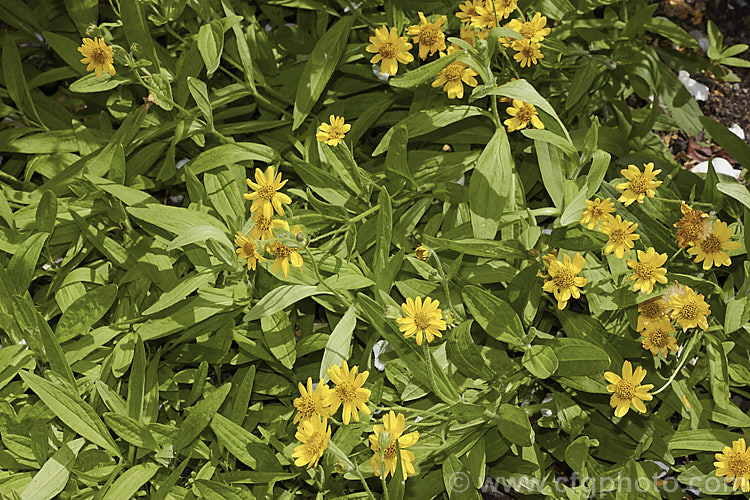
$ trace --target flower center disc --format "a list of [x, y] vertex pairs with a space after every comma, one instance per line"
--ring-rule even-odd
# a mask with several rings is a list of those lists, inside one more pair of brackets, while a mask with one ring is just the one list
[[298, 409], [303, 418], [309, 418], [315, 414], [315, 404], [314, 400], [310, 397], [305, 397], [307, 398], [302, 398], [301, 404], [299, 405]]
[[750, 473], [750, 461], [746, 457], [741, 455], [736, 454], [728, 461], [728, 467], [732, 473], [736, 476], [741, 476], [746, 475]]
[[384, 452], [384, 459], [389, 461], [395, 459], [396, 457], [396, 439], [391, 439], [391, 443], [387, 446]]
[[644, 175], [640, 174], [630, 181], [630, 189], [636, 194], [642, 194], [647, 192], [648, 186], [648, 181]]
[[440, 30], [434, 26], [430, 25], [423, 25], [421, 29], [419, 37], [419, 44], [431, 45], [435, 44], [438, 40]]
[[524, 105], [518, 110], [517, 117], [521, 122], [529, 122], [534, 114], [533, 109], [528, 106]]
[[278, 242], [273, 242], [275, 243], [271, 248], [271, 252], [277, 257], [282, 259], [287, 257], [291, 253], [292, 249], [283, 244]]
[[615, 392], [619, 399], [624, 400], [629, 400], [633, 398], [635, 394], [635, 389], [634, 385], [630, 382], [623, 379], [617, 386]]
[[337, 395], [342, 402], [350, 402], [355, 400], [356, 394], [354, 386], [349, 382], [344, 382], [337, 385], [335, 389]]
[[649, 280], [653, 278], [655, 271], [654, 266], [648, 263], [638, 263], [636, 269], [636, 273], [641, 279], [645, 280]]
[[668, 334], [665, 332], [660, 330], [656, 330], [652, 332], [650, 336], [652, 344], [658, 347], [665, 347], [668, 342]]
[[447, 67], [445, 71], [445, 77], [447, 81], [459, 81], [462, 79], [464, 68], [461, 63], [457, 62], [453, 62]]
[[383, 59], [389, 59], [395, 57], [397, 50], [394, 44], [390, 42], [386, 42], [377, 50]]
[[429, 327], [430, 323], [429, 318], [425, 314], [420, 312], [420, 313], [415, 314], [414, 319], [415, 324], [419, 330], [423, 330]]
[[276, 191], [272, 186], [265, 185], [267, 186], [262, 186], [259, 191], [258, 189], [259, 197], [262, 199], [268, 200], [272, 199]]
[[320, 432], [315, 431], [312, 435], [308, 440], [306, 444], [307, 449], [308, 453], [312, 456], [317, 456], [320, 452], [323, 445], [324, 439], [324, 435]]
[[256, 245], [252, 242], [249, 241], [243, 245], [243, 250], [245, 254], [250, 256], [254, 256], [256, 248]]
[[712, 254], [720, 252], [722, 248], [722, 243], [714, 234], [710, 234], [708, 237], [701, 241], [701, 248], [705, 254]]
[[567, 269], [560, 269], [553, 279], [556, 285], [560, 288], [568, 288], [574, 286], [574, 275]]
[[698, 310], [697, 305], [693, 303], [688, 303], [690, 304], [685, 304], [682, 308], [680, 313], [682, 317], [689, 320], [693, 319], [697, 316]]
[[91, 53], [90, 58], [94, 63], [99, 64], [104, 64], [107, 60], [107, 53], [103, 50], [99, 48], [94, 48]]
[[613, 243], [617, 244], [624, 243], [626, 239], [626, 235], [625, 231], [620, 229], [615, 229], [617, 230], [613, 230], [610, 234], [610, 239]]

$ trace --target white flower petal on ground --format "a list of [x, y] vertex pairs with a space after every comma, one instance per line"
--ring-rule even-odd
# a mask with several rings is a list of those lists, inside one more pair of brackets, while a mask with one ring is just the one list
[[[741, 170], [734, 169], [730, 163], [723, 158], [718, 157], [712, 159], [712, 164], [717, 174], [723, 174], [735, 178], [739, 176]], [[694, 173], [707, 173], [709, 161], [705, 161], [695, 165], [690, 171]]]
[[384, 371], [386, 362], [380, 360], [380, 356], [391, 349], [387, 341], [385, 340], [379, 340], [374, 344], [373, 349], [373, 353], [374, 359], [373, 363], [375, 367], [378, 371]]
[[744, 131], [740, 125], [736, 123], [731, 126], [728, 130], [733, 133], [739, 138], [744, 140], [746, 136]]

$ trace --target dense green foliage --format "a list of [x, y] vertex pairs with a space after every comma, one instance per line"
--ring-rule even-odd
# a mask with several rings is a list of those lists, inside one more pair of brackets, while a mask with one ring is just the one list
[[[724, 498], [733, 486], [715, 475], [714, 456], [750, 429], [750, 268], [745, 255], [750, 242], [750, 194], [743, 183], [713, 172], [697, 176], [677, 164], [656, 132], [676, 130], [713, 141], [750, 169], [750, 146], [704, 115], [676, 74], [709, 70], [731, 80], [745, 46], [725, 47], [713, 26], [710, 52], [703, 57], [695, 40], [644, 0], [520, 0], [519, 9], [472, 45], [461, 40], [458, 2], [402, 0], [327, 1], [309, 0], [2, 0], [1, 9], [0, 165], [0, 498], [391, 498], [481, 498], [480, 489], [506, 488], [515, 498], [683, 498], [685, 488]], [[297, 382], [326, 378], [327, 369], [344, 361], [368, 372], [369, 410], [346, 425], [334, 414], [330, 447], [314, 469], [294, 465]], [[281, 219], [290, 227], [272, 234], [305, 261], [287, 273], [274, 272], [268, 250], [254, 272], [235, 253], [234, 235], [254, 228], [246, 180], [271, 164], [288, 182], [281, 190], [292, 199]], [[678, 353], [654, 355], [640, 344], [637, 305], [673, 289], [675, 280], [703, 295], [710, 308], [707, 327], [677, 328]], [[638, 225], [635, 249], [665, 254], [668, 284], [657, 283], [653, 293], [635, 292], [626, 259], [603, 254], [608, 235], [579, 223], [588, 200], [611, 198], [620, 217]], [[445, 56], [415, 57], [387, 79], [369, 62], [368, 40], [380, 25], [396, 28], [399, 36], [418, 23], [420, 11], [432, 22], [446, 14], [445, 36], [462, 49]], [[682, 201], [729, 225], [739, 248], [730, 250], [731, 265], [706, 269], [675, 241]], [[382, 480], [373, 474], [369, 436], [390, 409], [406, 416], [407, 432], [420, 431], [413, 451], [415, 474]], [[621, 374], [624, 360], [646, 369], [654, 394], [645, 411], [614, 417], [604, 371]], [[403, 337], [396, 320], [407, 297], [437, 298], [448, 328], [430, 344]], [[552, 293], [543, 292], [546, 254], [584, 257], [582, 296], [560, 309]], [[514, 58], [517, 34], [504, 22], [538, 12], [548, 19], [541, 60], [524, 68]], [[618, 201], [624, 168], [647, 163], [661, 170], [655, 197], [625, 206]], [[464, 84], [463, 98], [451, 99], [431, 82], [454, 61], [474, 70], [478, 85]], [[77, 47], [96, 36], [111, 46], [116, 74], [88, 72]], [[506, 130], [512, 100], [533, 104], [545, 129]], [[351, 128], [336, 147], [315, 139], [320, 126], [332, 115], [344, 117]], [[414, 255], [419, 244], [430, 250], [426, 261]]]

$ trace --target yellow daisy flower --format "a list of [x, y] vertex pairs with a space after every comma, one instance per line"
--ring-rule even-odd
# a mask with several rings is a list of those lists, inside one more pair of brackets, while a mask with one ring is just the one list
[[374, 424], [373, 433], [369, 437], [370, 445], [375, 454], [369, 459], [376, 476], [381, 476], [381, 451], [385, 465], [385, 478], [389, 475], [395, 475], [398, 459], [396, 442], [398, 443], [404, 479], [416, 473], [412, 462], [416, 459], [414, 453], [406, 449], [416, 443], [419, 438], [419, 431], [414, 431], [402, 436], [405, 428], [405, 418], [403, 414], [396, 414], [392, 411], [383, 416], [383, 426]]
[[478, 83], [474, 77], [478, 75], [476, 71], [472, 69], [464, 62], [455, 61], [449, 64], [448, 66], [437, 73], [436, 78], [432, 84], [432, 87], [438, 87], [444, 85], [443, 89], [448, 95], [448, 99], [459, 98], [463, 98], [464, 93], [463, 82], [472, 87], [476, 87]]
[[733, 491], [740, 489], [742, 492], [746, 493], [750, 491], [750, 449], [747, 449], [745, 439], [741, 438], [732, 442], [732, 448], [725, 446], [720, 454], [716, 452], [714, 465], [716, 468], [716, 476], [726, 476], [727, 483], [734, 481], [732, 487]]
[[77, 49], [84, 57], [80, 62], [88, 65], [86, 69], [88, 71], [94, 70], [97, 78], [101, 78], [103, 74], [103, 70], [106, 70], [110, 76], [114, 76], [117, 72], [112, 64], [114, 60], [111, 47], [106, 44], [103, 39], [96, 37], [92, 40], [91, 38], [83, 38], [81, 46]]
[[246, 179], [248, 186], [255, 192], [243, 194], [244, 198], [253, 201], [251, 208], [251, 212], [259, 211], [264, 217], [271, 218], [275, 210], [280, 215], [284, 215], [284, 209], [282, 204], [291, 204], [291, 197], [278, 191], [287, 183], [288, 179], [281, 181], [282, 177], [281, 173], [274, 175], [274, 167], [269, 166], [264, 174], [258, 167], [255, 171], [255, 182]]
[[488, 4], [475, 6], [475, 15], [471, 17], [471, 27], [481, 30], [487, 30], [484, 33], [493, 28], [498, 26], [498, 19], [502, 18], [499, 10], [497, 17], [492, 7], [492, 1]]
[[632, 233], [637, 229], [638, 224], [627, 221], [623, 221], [619, 214], [614, 217], [610, 216], [602, 225], [600, 231], [609, 236], [609, 241], [604, 250], [604, 254], [608, 255], [614, 251], [616, 258], [623, 258], [625, 251], [630, 255], [630, 251], [634, 246], [634, 241], [641, 237], [637, 234]]
[[460, 38], [468, 43], [472, 46], [475, 46], [475, 42], [476, 32], [473, 27], [460, 28]]
[[506, 112], [513, 118], [506, 119], [504, 122], [509, 132], [527, 128], [530, 122], [534, 128], [541, 129], [545, 129], [544, 125], [538, 117], [538, 113], [534, 105], [513, 98], [511, 107], [506, 108]]
[[586, 200], [586, 207], [582, 213], [582, 217], [580, 223], [581, 225], [588, 223], [588, 229], [592, 229], [600, 223], [608, 218], [610, 214], [615, 213], [615, 208], [609, 197], [603, 200], [598, 198], [594, 201]]
[[668, 302], [668, 306], [671, 310], [670, 317], [677, 322], [678, 326], [682, 327], [683, 331], [698, 326], [705, 331], [708, 327], [707, 316], [711, 314], [710, 307], [705, 301], [703, 294], [697, 294], [690, 287], [682, 286], [681, 293], [675, 293]]
[[[547, 18], [541, 15], [538, 11], [530, 21], [523, 22], [517, 19], [510, 20], [505, 26], [519, 33], [525, 39], [534, 42], [539, 43], [551, 32], [550, 28], [545, 27], [547, 22]], [[501, 40], [504, 46], [509, 46], [517, 40], [503, 36]]]
[[717, 220], [713, 224], [712, 230], [705, 238], [691, 242], [692, 247], [687, 250], [687, 253], [696, 257], [694, 262], [698, 263], [703, 261], [703, 269], [707, 270], [714, 266], [720, 267], [722, 265], [731, 266], [731, 259], [724, 250], [737, 250], [742, 244], [737, 241], [728, 241], [732, 235], [732, 229], [724, 222]]
[[655, 176], [659, 174], [661, 170], [653, 170], [655, 164], [651, 163], [646, 163], [642, 174], [639, 168], [632, 164], [629, 165], [627, 169], [622, 169], [621, 173], [627, 180], [627, 182], [621, 183], [615, 187], [623, 193], [618, 200], [626, 206], [630, 205], [634, 202], [643, 203], [645, 196], [652, 198], [656, 195], [654, 189], [662, 184], [662, 181], [654, 181]]
[[407, 37], [398, 37], [397, 31], [395, 27], [391, 27], [390, 30], [384, 25], [379, 28], [375, 29], [375, 35], [369, 37], [370, 45], [364, 48], [368, 52], [376, 54], [371, 58], [370, 62], [374, 64], [380, 63], [380, 70], [382, 74], [395, 75], [398, 69], [398, 63], [407, 64], [414, 60], [413, 55], [408, 52], [413, 46], [408, 41]]
[[327, 448], [331, 433], [327, 420], [316, 415], [310, 419], [302, 421], [297, 430], [295, 438], [302, 443], [295, 447], [292, 456], [295, 460], [295, 465], [300, 467], [305, 465], [309, 468], [317, 465]]
[[673, 226], [677, 228], [676, 242], [680, 248], [686, 248], [692, 243], [696, 242], [707, 235], [710, 231], [710, 225], [708, 222], [708, 215], [701, 211], [693, 209], [683, 202], [681, 204], [681, 210], [683, 217], [676, 223]]
[[631, 259], [626, 260], [626, 264], [634, 271], [632, 275], [628, 277], [628, 280], [636, 280], [632, 290], [644, 293], [652, 293], [656, 281], [665, 285], [668, 281], [666, 277], [666, 269], [662, 267], [667, 259], [667, 254], [658, 254], [653, 247], [649, 247], [646, 252], [639, 250], [637, 251], [638, 261]]
[[517, 51], [513, 58], [518, 62], [519, 62], [522, 68], [537, 64], [539, 59], [544, 57], [540, 50], [539, 43], [524, 39], [522, 40], [517, 40], [512, 46], [513, 49]]
[[237, 232], [235, 238], [235, 242], [239, 248], [236, 251], [240, 260], [244, 259], [248, 259], [248, 269], [255, 271], [257, 262], [265, 260], [257, 251], [257, 246], [251, 234], [246, 238], [242, 233]]
[[483, 7], [485, 2], [482, 0], [466, 0], [464, 4], [459, 5], [460, 12], [455, 14], [458, 19], [465, 25], [471, 24], [472, 18], [478, 15], [476, 9], [478, 7]]
[[642, 413], [646, 413], [646, 408], [643, 401], [651, 401], [654, 397], [647, 392], [654, 388], [653, 384], [640, 385], [644, 378], [647, 372], [640, 366], [633, 372], [631, 363], [628, 361], [624, 361], [622, 369], [622, 377], [612, 372], [608, 371], [604, 373], [605, 379], [610, 383], [607, 387], [608, 392], [613, 393], [610, 399], [610, 407], [615, 408], [614, 415], [617, 417], [622, 417], [627, 413], [632, 405], [634, 409]]
[[650, 322], [640, 334], [642, 337], [642, 344], [643, 348], [650, 351], [654, 357], [661, 350], [665, 358], [668, 354], [668, 350], [677, 351], [678, 349], [676, 338], [670, 334], [676, 330], [673, 325], [665, 316], [659, 320], [654, 322]]
[[422, 245], [419, 245], [415, 250], [415, 254], [416, 258], [423, 261], [427, 261], [430, 255], [430, 251], [426, 246]]
[[263, 241], [263, 240], [276, 238], [275, 237], [272, 232], [273, 229], [280, 229], [289, 230], [288, 224], [286, 221], [274, 219], [273, 217], [266, 217], [261, 213], [257, 213], [253, 218], [255, 224], [249, 236], [255, 239]]
[[416, 299], [406, 298], [406, 302], [401, 305], [406, 317], [400, 317], [395, 320], [400, 324], [399, 329], [407, 339], [416, 334], [416, 341], [418, 345], [422, 345], [423, 334], [429, 344], [436, 337], [442, 337], [441, 330], [446, 330], [446, 323], [442, 318], [442, 312], [439, 308], [439, 301], [431, 298], [427, 297], [422, 301], [421, 297], [417, 297]]
[[331, 415], [330, 406], [327, 402], [329, 398], [328, 395], [330, 389], [326, 383], [319, 382], [313, 391], [312, 377], [308, 377], [307, 382], [307, 388], [300, 382], [298, 382], [298, 388], [301, 396], [294, 399], [293, 404], [298, 411], [295, 416], [293, 422], [295, 425], [299, 420], [306, 421], [318, 416], [326, 419]]
[[358, 410], [364, 414], [369, 415], [370, 411], [366, 404], [369, 398], [371, 391], [362, 387], [366, 381], [369, 374], [369, 371], [364, 371], [357, 375], [358, 367], [354, 366], [349, 370], [347, 362], [343, 361], [342, 366], [334, 365], [327, 370], [327, 374], [330, 380], [336, 385], [329, 393], [326, 401], [330, 406], [331, 415], [335, 414], [340, 406], [343, 406], [342, 413], [342, 420], [345, 425], [348, 425], [352, 417], [359, 423], [359, 415]]
[[320, 130], [316, 136], [317, 141], [326, 143], [331, 146], [336, 146], [341, 143], [346, 133], [351, 129], [351, 124], [344, 124], [344, 117], [337, 117], [334, 115], [330, 115], [330, 124], [324, 123], [320, 124]]
[[[272, 266], [272, 272], [277, 272], [280, 268], [287, 279], [289, 275], [289, 262], [302, 272], [302, 267], [304, 263], [303, 259], [296, 249], [289, 247], [278, 241], [274, 241], [269, 244], [269, 252], [276, 257]], [[301, 232], [299, 226], [295, 225], [292, 229], [292, 233], [296, 236]]]
[[[495, 10], [500, 18], [504, 19], [509, 17], [511, 13], [515, 10], [517, 6], [518, 0], [495, 0], [494, 5]], [[488, 8], [490, 5], [488, 2]]]
[[418, 12], [420, 19], [420, 24], [410, 26], [406, 32], [414, 37], [412, 41], [419, 45], [419, 56], [423, 61], [428, 55], [431, 55], [438, 51], [442, 51], [446, 50], [445, 39], [444, 33], [440, 27], [447, 21], [447, 17], [443, 14], [435, 23], [429, 23], [422, 12]]
[[580, 296], [580, 288], [584, 287], [587, 283], [587, 279], [576, 275], [584, 268], [585, 261], [583, 257], [577, 252], [572, 259], [567, 255], [563, 255], [564, 259], [564, 263], [555, 258], [544, 258], [545, 263], [549, 276], [545, 276], [547, 279], [543, 286], [543, 290], [553, 294], [558, 303], [558, 309], [562, 310], [566, 307], [567, 303], [571, 296], [577, 300]]
[[639, 316], [637, 322], [637, 330], [640, 331], [644, 329], [648, 325], [653, 322], [657, 322], [665, 316], [667, 311], [666, 303], [662, 295], [645, 301], [638, 304], [638, 308]]

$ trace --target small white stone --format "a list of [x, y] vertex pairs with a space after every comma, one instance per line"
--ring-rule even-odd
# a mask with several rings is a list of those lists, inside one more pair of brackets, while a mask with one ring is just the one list
[[414, 420], [416, 424], [417, 423], [418, 423], [423, 420], [423, 417], [419, 416], [416, 416]]
[[[712, 164], [714, 169], [717, 174], [723, 174], [735, 178], [740, 174], [740, 170], [734, 169], [728, 161], [720, 157], [712, 158]], [[707, 173], [709, 161], [704, 161], [694, 166], [690, 171], [694, 173]]]
[[180, 169], [191, 160], [187, 159], [181, 159], [176, 163], [175, 167], [178, 171]]
[[740, 138], [744, 140], [746, 136], [744, 131], [739, 124], [735, 123], [728, 129], [730, 131]]
[[373, 363], [375, 367], [378, 371], [384, 371], [386, 362], [380, 360], [380, 356], [390, 349], [388, 342], [385, 340], [379, 340], [374, 344], [373, 349], [373, 353], [374, 359]]
[[708, 87], [702, 84], [691, 78], [687, 71], [681, 70], [678, 75], [679, 79], [694, 98], [699, 101], [706, 101], [708, 98]]
[[454, 182], [456, 183], [463, 186], [465, 185], [465, 177], [463, 174]]
[[693, 36], [699, 44], [701, 48], [704, 52], [707, 52], [709, 45], [709, 41], [706, 35], [702, 32], [696, 29], [689, 31], [689, 35]]
[[388, 73], [381, 73], [380, 68], [377, 64], [373, 64], [372, 67], [373, 74], [380, 80], [384, 82], [387, 82], [390, 76]]

